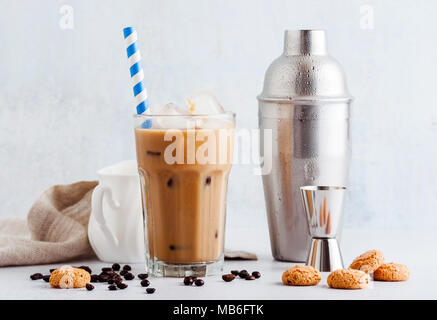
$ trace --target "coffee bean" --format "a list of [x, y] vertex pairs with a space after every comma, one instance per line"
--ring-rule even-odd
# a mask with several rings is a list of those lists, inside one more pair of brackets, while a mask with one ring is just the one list
[[109, 282], [107, 281], [111, 279], [110, 278], [109, 275], [105, 274], [100, 274], [98, 277], [98, 281], [101, 282]]
[[148, 278], [148, 274], [146, 273], [144, 274], [139, 274], [137, 275], [139, 279], [143, 280], [147, 278]]
[[91, 282], [94, 283], [98, 281], [98, 275], [94, 274], [92, 275], [91, 276]]
[[113, 271], [113, 269], [109, 267], [105, 267], [101, 269], [102, 271], [103, 272], [108, 273], [112, 273]]
[[120, 282], [121, 283], [117, 283], [116, 286], [120, 289], [122, 290], [128, 287], [128, 285], [124, 283]]
[[237, 270], [232, 270], [231, 273], [232, 274], [236, 276], [238, 276], [239, 275], [239, 271]]
[[109, 284], [113, 284], [116, 282], [112, 279], [109, 279], [107, 283]]
[[249, 274], [247, 270], [241, 270], [239, 273], [239, 277], [242, 278], [247, 278], [245, 277], [249, 276]]
[[114, 280], [114, 282], [122, 281], [123, 280], [121, 276], [117, 274], [115, 274], [111, 276], [110, 279]]
[[50, 272], [51, 273], [57, 269], [51, 269], [49, 270]]
[[222, 279], [226, 282], [229, 282], [235, 279], [235, 275], [231, 274], [224, 274], [226, 275], [222, 275]]
[[198, 286], [203, 286], [204, 285], [204, 281], [202, 279], [199, 279], [195, 280], [195, 285]]
[[134, 276], [133, 274], [129, 272], [130, 273], [128, 273], [124, 276], [125, 280], [133, 280], [135, 278], [135, 274]]
[[100, 275], [104, 275], [109, 277], [110, 279], [115, 275], [112, 273], [107, 271], [105, 272], [101, 272]]
[[247, 280], [255, 280], [255, 277], [251, 275], [249, 275], [244, 279]]
[[34, 274], [33, 274], [29, 277], [33, 280], [38, 280], [43, 278], [43, 275], [40, 273], [36, 273]]
[[161, 154], [162, 153], [158, 151], [154, 151], [148, 150], [146, 151], [147, 155], [156, 156], [160, 156]]
[[113, 284], [113, 285], [108, 286], [108, 289], [111, 290], [117, 290], [117, 286]]
[[124, 265], [123, 268], [123, 270], [130, 271], [131, 271], [131, 266], [129, 265]]
[[173, 183], [173, 179], [171, 178], [167, 181], [167, 185], [170, 189], [172, 187]]
[[152, 294], [157, 290], [154, 288], [147, 288], [146, 291], [148, 294]]
[[188, 276], [184, 278], [183, 282], [186, 286], [191, 285], [192, 285], [194, 281], [193, 277], [189, 276]]
[[90, 267], [86, 266], [80, 266], [79, 268], [84, 270], [88, 272], [90, 275], [92, 272], [92, 271]]
[[119, 271], [121, 267], [120, 264], [116, 263], [115, 262], [112, 266], [112, 269], [115, 271]]
[[140, 283], [142, 287], [148, 287], [150, 284], [149, 280], [145, 279], [140, 282]]
[[120, 272], [120, 276], [124, 276], [129, 272], [126, 270], [121, 270]]
[[212, 177], [208, 176], [205, 181], [205, 182], [206, 185], [210, 185], [211, 183], [211, 178]]
[[86, 284], [86, 288], [88, 291], [92, 291], [94, 288], [94, 286], [92, 284], [88, 283]]
[[50, 275], [45, 275], [44, 274], [43, 279], [45, 282], [49, 282], [50, 280]]
[[257, 279], [261, 277], [261, 273], [257, 271], [253, 271], [255, 272], [252, 272], [252, 276], [253, 276]]

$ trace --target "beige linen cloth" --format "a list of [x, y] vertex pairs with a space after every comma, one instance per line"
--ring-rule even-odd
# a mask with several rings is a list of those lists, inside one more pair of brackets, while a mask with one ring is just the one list
[[91, 197], [93, 189], [99, 183], [95, 181], [83, 181], [68, 185], [55, 185], [47, 190], [35, 201], [28, 214], [27, 220], [14, 218], [0, 221], [0, 266], [27, 265], [51, 263], [68, 261], [74, 258], [83, 257], [94, 255], [93, 251], [88, 241], [87, 229], [91, 208]]
[[[79, 258], [93, 256], [94, 252], [89, 244], [87, 230], [91, 209], [91, 198], [93, 189], [97, 186], [98, 181], [82, 181], [68, 185], [55, 185], [47, 190], [35, 201], [28, 214], [27, 220], [13, 218], [0, 221], [0, 266], [47, 264], [67, 261]], [[225, 251], [225, 259], [257, 260], [256, 255], [243, 251]]]

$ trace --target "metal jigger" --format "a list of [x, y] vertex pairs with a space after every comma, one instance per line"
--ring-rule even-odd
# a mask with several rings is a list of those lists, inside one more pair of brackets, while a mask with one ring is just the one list
[[343, 268], [343, 263], [339, 246], [336, 237], [341, 226], [343, 205], [346, 188], [337, 186], [304, 186], [300, 188], [304, 209], [306, 213], [310, 234], [312, 238], [311, 245], [307, 258], [306, 264], [314, 267], [322, 272], [328, 272]]

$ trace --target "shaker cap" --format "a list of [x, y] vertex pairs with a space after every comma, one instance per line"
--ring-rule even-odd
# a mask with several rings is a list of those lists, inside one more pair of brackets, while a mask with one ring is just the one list
[[326, 34], [324, 30], [286, 30], [284, 37], [284, 53], [274, 61], [272, 63], [267, 70], [265, 76], [263, 92], [258, 96], [258, 100], [265, 101], [276, 101], [280, 102], [301, 101], [321, 101], [325, 100], [334, 101], [350, 101], [351, 97], [347, 88], [345, 76], [340, 64], [332, 57], [327, 52]]

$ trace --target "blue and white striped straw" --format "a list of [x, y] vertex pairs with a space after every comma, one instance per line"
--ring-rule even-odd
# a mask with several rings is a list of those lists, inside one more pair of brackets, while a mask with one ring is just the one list
[[141, 57], [140, 52], [137, 46], [137, 33], [134, 27], [127, 27], [123, 29], [124, 37], [126, 44], [126, 49], [132, 82], [134, 95], [137, 103], [136, 110], [137, 108], [137, 114], [141, 114], [149, 109], [149, 104], [148, 100], [147, 91], [144, 82], [144, 73], [141, 62]]

